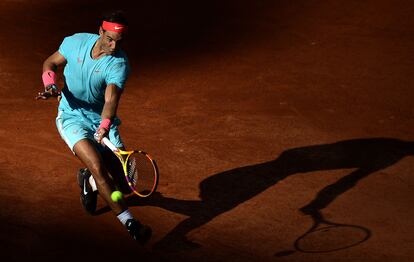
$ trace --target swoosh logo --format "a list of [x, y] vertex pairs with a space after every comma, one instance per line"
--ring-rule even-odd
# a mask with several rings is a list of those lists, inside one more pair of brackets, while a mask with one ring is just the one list
[[123, 27], [121, 27], [115, 26], [114, 29], [117, 30], [123, 29]]
[[83, 191], [84, 195], [87, 195], [88, 193], [86, 189], [86, 181], [84, 181], [84, 184], [83, 189], [84, 187]]

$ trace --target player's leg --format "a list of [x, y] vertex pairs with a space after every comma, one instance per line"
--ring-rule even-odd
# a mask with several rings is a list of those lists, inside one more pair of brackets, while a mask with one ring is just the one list
[[104, 160], [105, 166], [107, 170], [110, 174], [115, 184], [116, 188], [122, 192], [125, 195], [132, 193], [132, 191], [128, 185], [127, 181], [126, 181], [122, 165], [118, 158], [108, 149], [109, 150], [104, 150], [101, 152]]
[[110, 177], [107, 172], [101, 156], [93, 142], [88, 139], [83, 139], [76, 143], [74, 147], [74, 151], [76, 155], [85, 165], [92, 174], [98, 190], [99, 194], [105, 201], [115, 214], [119, 214], [127, 208], [123, 200], [114, 203], [111, 199], [111, 195], [115, 188], [114, 183]]
[[[105, 169], [102, 158], [96, 147], [101, 147], [94, 140], [93, 135], [97, 127], [87, 119], [80, 121], [83, 116], [62, 111], [59, 111], [56, 121], [57, 128], [62, 138], [70, 148], [86, 166], [88, 171], [92, 173], [91, 178], [96, 178], [97, 182], [93, 181], [99, 191], [100, 194], [117, 216], [121, 223], [125, 225], [132, 237], [142, 243], [148, 240], [151, 235], [151, 228], [142, 225], [134, 219], [123, 201], [117, 203], [113, 202], [110, 196], [114, 187], [111, 179]], [[95, 198], [91, 198], [92, 203], [89, 204], [92, 210], [89, 210], [90, 214], [94, 212], [96, 207], [96, 191], [86, 197], [92, 197], [95, 193]], [[118, 132], [110, 132], [110, 139], [118, 140], [118, 146], [121, 144]], [[86, 188], [90, 189], [89, 181], [86, 179], [82, 183], [87, 186], [82, 191]], [[83, 203], [84, 207], [87, 203]]]
[[[86, 138], [90, 138], [93, 139], [92, 125], [88, 125], [86, 121], [82, 121], [82, 116], [76, 114], [71, 111], [67, 112], [63, 110], [60, 110], [56, 119], [56, 125], [59, 132], [62, 138], [74, 154], [74, 145], [79, 141]], [[78, 171], [77, 176], [78, 183], [80, 187], [80, 193], [81, 203], [83, 207], [88, 213], [92, 214], [95, 212], [97, 204], [97, 193], [95, 183], [91, 184], [95, 187], [91, 187], [90, 181], [94, 182], [92, 176], [90, 172], [87, 168], [83, 168]]]
[[[106, 167], [109, 173], [110, 173], [118, 188], [121, 191], [125, 194], [129, 194], [132, 192], [126, 181], [122, 165], [117, 157], [113, 153], [109, 148], [104, 147], [101, 151]], [[120, 135], [118, 128], [118, 126], [114, 124], [111, 127], [110, 131], [108, 135], [109, 140], [118, 148], [125, 150], [125, 148]]]
[[81, 160], [92, 174], [100, 196], [105, 200], [108, 205], [117, 216], [121, 223], [123, 223], [132, 237], [136, 240], [144, 244], [151, 236], [152, 230], [147, 226], [143, 225], [132, 216], [123, 200], [114, 203], [111, 198], [112, 191], [116, 190], [114, 182], [107, 172], [101, 155], [96, 148], [95, 144], [88, 139], [83, 139], [76, 143], [74, 147], [74, 151], [79, 159]]

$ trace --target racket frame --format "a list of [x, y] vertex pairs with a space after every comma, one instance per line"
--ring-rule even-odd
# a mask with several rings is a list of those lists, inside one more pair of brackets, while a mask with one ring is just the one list
[[[117, 156], [120, 161], [121, 162], [124, 173], [125, 178], [130, 188], [133, 192], [134, 193], [140, 197], [144, 198], [148, 197], [157, 190], [159, 175], [158, 167], [155, 160], [148, 154], [146, 152], [138, 150], [129, 151], [125, 151], [118, 148], [106, 137], [105, 137], [103, 138], [102, 139], [102, 143], [106, 146]], [[145, 194], [138, 192], [132, 184], [128, 176], [127, 164], [129, 158], [133, 153], [137, 153], [142, 154], [146, 157], [148, 158], [152, 165], [154, 170], [154, 178], [155, 180], [153, 185], [149, 193]]]
[[[294, 246], [296, 250], [304, 253], [327, 253], [331, 252], [345, 249], [353, 247], [358, 245], [366, 241], [371, 237], [371, 233], [368, 229], [361, 226], [355, 225], [335, 223], [328, 221], [320, 216], [318, 216], [318, 220], [314, 218], [314, 222], [310, 229], [308, 230], [298, 238], [294, 241]], [[355, 241], [351, 244], [349, 244], [335, 248], [331, 248], [318, 250], [305, 249], [301, 247], [301, 241], [311, 234], [316, 233], [320, 231], [337, 227], [345, 227], [350, 228], [357, 229], [364, 233], [365, 236], [357, 241]]]

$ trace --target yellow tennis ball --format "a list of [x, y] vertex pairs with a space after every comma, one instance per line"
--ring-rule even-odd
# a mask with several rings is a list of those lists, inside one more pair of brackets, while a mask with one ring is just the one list
[[113, 202], [117, 202], [121, 200], [122, 200], [123, 196], [122, 192], [118, 191], [114, 191], [113, 193], [112, 191], [111, 198]]

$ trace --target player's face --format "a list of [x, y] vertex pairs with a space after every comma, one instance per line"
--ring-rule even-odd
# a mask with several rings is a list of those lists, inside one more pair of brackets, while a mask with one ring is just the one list
[[112, 54], [119, 49], [123, 39], [123, 37], [122, 33], [120, 33], [109, 31], [105, 31], [101, 29], [100, 31], [101, 41], [101, 45], [102, 51], [103, 51], [108, 54]]

